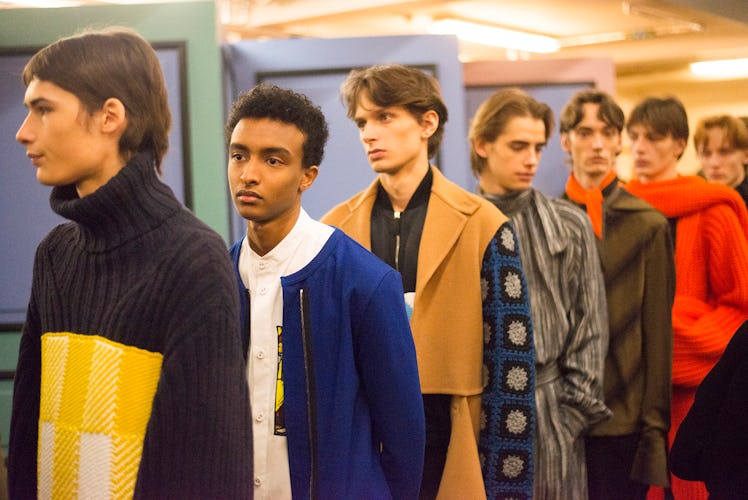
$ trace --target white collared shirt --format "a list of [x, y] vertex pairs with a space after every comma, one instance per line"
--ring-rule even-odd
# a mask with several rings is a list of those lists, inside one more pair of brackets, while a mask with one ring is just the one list
[[281, 339], [283, 312], [281, 277], [292, 274], [307, 265], [319, 252], [333, 232], [333, 228], [310, 218], [302, 208], [296, 223], [292, 229], [278, 245], [262, 257], [250, 248], [247, 237], [243, 241], [239, 261], [239, 272], [244, 284], [250, 291], [251, 341], [248, 354], [247, 372], [252, 410], [253, 426], [255, 499], [291, 499], [291, 491], [287, 444], [282, 418], [276, 418], [276, 408], [282, 410], [283, 399], [281, 355], [282, 351]]

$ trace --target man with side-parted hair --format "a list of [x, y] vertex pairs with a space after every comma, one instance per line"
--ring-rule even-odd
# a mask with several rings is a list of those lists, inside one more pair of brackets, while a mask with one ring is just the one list
[[398, 274], [341, 231], [311, 219], [301, 206], [302, 193], [311, 187], [318, 174], [329, 130], [323, 112], [302, 94], [262, 83], [240, 96], [233, 105], [226, 127], [229, 159], [227, 170], [230, 190], [236, 210], [247, 222], [247, 234], [231, 248], [242, 312], [241, 335], [248, 353], [248, 377], [253, 411], [255, 484], [255, 497], [264, 499], [307, 498], [384, 498], [411, 499], [417, 497], [423, 462], [424, 420], [415, 353]]
[[231, 265], [222, 238], [186, 209], [157, 175], [167, 148], [171, 117], [160, 63], [152, 47], [131, 29], [112, 28], [60, 39], [35, 54], [24, 68], [26, 117], [15, 137], [24, 146], [41, 184], [53, 186], [50, 198], [52, 210], [70, 221], [54, 228], [39, 245], [35, 256], [31, 296], [22, 333], [14, 389], [9, 454], [10, 498], [252, 498], [252, 477], [250, 409], [239, 334], [239, 308]]
[[[708, 182], [698, 176], [683, 176], [678, 173], [677, 164], [685, 149], [689, 133], [686, 110], [679, 99], [650, 97], [643, 100], [632, 111], [626, 124], [634, 163], [634, 179], [627, 183], [626, 189], [655, 207], [668, 219], [675, 250], [676, 287], [672, 313], [673, 335], [673, 349], [670, 445], [693, 401], [697, 387], [721, 356], [732, 335], [748, 317], [748, 216], [744, 202], [734, 190], [724, 185]], [[703, 483], [685, 481], [671, 476], [672, 493], [677, 498], [707, 498], [707, 493]]]
[[563, 198], [570, 200], [585, 210], [592, 223], [604, 275], [610, 337], [603, 376], [605, 403], [613, 413], [612, 418], [592, 426], [585, 438], [589, 498], [600, 500], [644, 499], [650, 485], [668, 486], [667, 437], [670, 421], [670, 397], [672, 346], [671, 312], [675, 281], [672, 245], [667, 220], [656, 209], [624, 190], [616, 176], [616, 160], [621, 150], [621, 135], [624, 124], [624, 113], [609, 94], [597, 89], [587, 89], [576, 93], [562, 111], [560, 118], [561, 145], [569, 154], [571, 171]]
[[352, 70], [340, 91], [349, 116], [356, 124], [365, 153], [377, 178], [368, 188], [332, 209], [322, 220], [342, 229], [400, 273], [410, 314], [418, 361], [426, 422], [426, 453], [420, 498], [527, 498], [532, 494], [534, 353], [527, 292], [514, 231], [504, 215], [489, 203], [451, 183], [429, 161], [439, 148], [448, 114], [436, 80], [419, 69], [393, 64]]

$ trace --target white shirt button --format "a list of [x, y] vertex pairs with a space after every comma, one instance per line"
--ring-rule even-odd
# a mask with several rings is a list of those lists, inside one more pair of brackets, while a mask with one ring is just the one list
[[254, 484], [259, 487], [262, 483], [262, 480], [258, 477], [257, 476], [254, 480]]
[[257, 422], [263, 422], [265, 418], [265, 417], [264, 413], [261, 412], [257, 414], [255, 418]]
[[268, 289], [265, 287], [261, 287], [263, 288], [260, 288], [259, 292], [261, 295], [265, 295], [267, 293]]
[[266, 263], [264, 261], [260, 261], [258, 264], [259, 269], [262, 270], [266, 268]]
[[256, 357], [259, 359], [263, 359], [265, 356], [265, 351], [262, 349], [258, 349], [256, 353]]

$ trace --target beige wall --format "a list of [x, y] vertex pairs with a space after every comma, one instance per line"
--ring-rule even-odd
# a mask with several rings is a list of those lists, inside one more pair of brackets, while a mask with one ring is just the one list
[[[716, 114], [748, 115], [748, 79], [722, 80], [718, 81], [697, 80], [685, 69], [653, 71], [616, 76], [613, 61], [608, 59], [550, 59], [525, 61], [483, 61], [463, 64], [464, 80], [466, 85], [478, 85], [503, 83], [520, 85], [544, 83], [594, 82], [595, 86], [613, 94], [627, 115], [636, 104], [646, 97], [655, 96], [662, 97], [672, 95], [681, 100], [687, 109], [691, 133], [701, 118]], [[679, 171], [684, 174], [694, 174], [700, 169], [691, 138], [679, 165]], [[624, 133], [623, 150], [618, 160], [618, 172], [621, 179], [628, 180], [631, 175], [631, 157], [628, 139]]]
[[[685, 73], [651, 73], [653, 74], [630, 76], [619, 76], [616, 83], [617, 92], [616, 97], [627, 116], [637, 103], [648, 96], [664, 97], [669, 95], [674, 96], [682, 101], [688, 113], [691, 136], [698, 121], [707, 116], [718, 114], [748, 115], [748, 79], [725, 80], [721, 81], [695, 80]], [[699, 169], [699, 163], [690, 136], [687, 148], [679, 163], [679, 171], [684, 174], [695, 174]], [[619, 157], [618, 166], [619, 175], [626, 180], [630, 177], [631, 158], [628, 139], [624, 133], [623, 152]]]

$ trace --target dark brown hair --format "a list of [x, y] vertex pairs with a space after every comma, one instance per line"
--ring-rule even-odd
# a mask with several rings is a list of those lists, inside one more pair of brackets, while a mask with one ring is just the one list
[[567, 133], [574, 129], [584, 117], [584, 104], [599, 104], [597, 117], [607, 125], [616, 128], [619, 133], [623, 130], [625, 119], [623, 111], [609, 94], [600, 90], [594, 89], [586, 89], [577, 92], [562, 110], [559, 121], [561, 134]]
[[395, 64], [386, 64], [351, 70], [341, 89], [341, 98], [347, 107], [347, 117], [353, 118], [361, 96], [363, 93], [377, 106], [385, 107], [400, 106], [404, 108], [420, 123], [424, 114], [432, 110], [437, 113], [439, 120], [437, 128], [428, 140], [428, 158], [433, 157], [439, 149], [448, 115], [447, 107], [442, 99], [438, 82], [435, 78], [416, 68]]
[[43, 48], [33, 56], [24, 68], [23, 81], [27, 87], [32, 79], [50, 82], [75, 95], [90, 114], [101, 108], [107, 99], [116, 98], [122, 102], [126, 110], [127, 126], [119, 142], [119, 152], [125, 159], [150, 148], [153, 152], [157, 169], [161, 172], [161, 163], [168, 146], [168, 134], [171, 124], [171, 115], [161, 66], [155, 52], [148, 42], [135, 32], [127, 28], [112, 27], [101, 30], [87, 30], [79, 34], [61, 39]]

